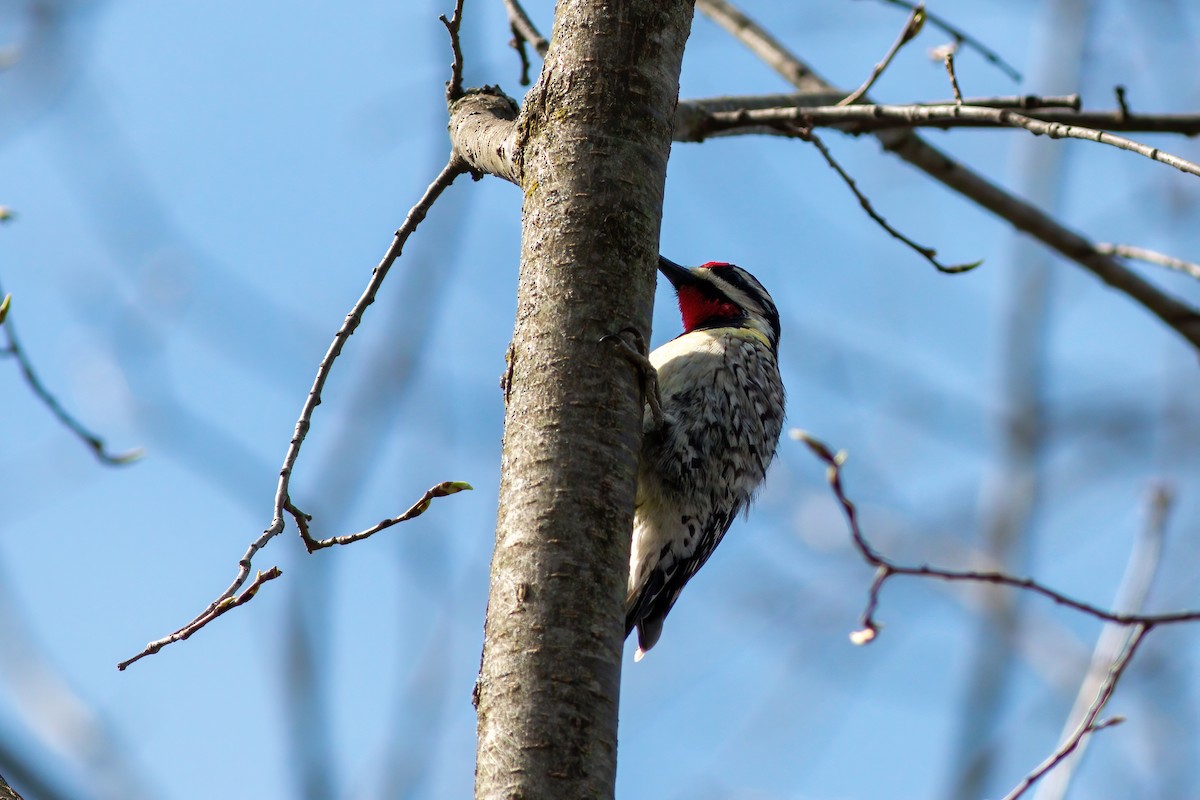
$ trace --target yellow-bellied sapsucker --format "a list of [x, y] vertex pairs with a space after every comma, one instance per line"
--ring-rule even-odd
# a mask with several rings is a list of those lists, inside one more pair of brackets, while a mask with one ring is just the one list
[[675, 287], [685, 332], [648, 356], [657, 373], [661, 420], [647, 410], [640, 459], [626, 611], [626, 634], [638, 629], [638, 661], [659, 639], [665, 619], [686, 583], [704, 565], [724, 536], [738, 512], [748, 504], [774, 457], [784, 417], [784, 391], [778, 368], [779, 315], [770, 295], [758, 280], [738, 266], [719, 262], [688, 269], [660, 257], [659, 269]]

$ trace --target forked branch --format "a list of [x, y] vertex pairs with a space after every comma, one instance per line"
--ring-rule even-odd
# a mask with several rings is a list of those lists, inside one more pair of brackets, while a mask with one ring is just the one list
[[273, 518], [270, 526], [252, 542], [238, 563], [238, 570], [232, 584], [191, 621], [171, 634], [150, 643], [137, 655], [118, 664], [120, 670], [148, 655], [156, 653], [167, 645], [186, 639], [226, 612], [249, 601], [262, 584], [280, 576], [277, 566], [260, 573], [248, 589], [238, 594], [250, 576], [254, 557], [273, 538], [284, 531], [286, 514], [291, 515], [299, 528], [306, 531], [309, 518], [292, 503], [289, 493], [290, 480], [303, 443], [309, 431], [313, 414], [320, 403], [326, 382], [347, 341], [360, 324], [367, 309], [373, 302], [388, 272], [402, 252], [404, 245], [436, 201], [455, 179], [467, 171], [466, 165], [456, 156], [452, 156], [407, 215], [382, 259], [374, 269], [364, 291], [342, 324], [320, 364], [312, 386], [304, 403], [281, 468], [274, 501]]
[[[1106, 283], [1141, 304], [1195, 347], [1200, 348], [1200, 311], [1154, 286], [1115, 258], [1098, 251], [1094, 244], [1026, 201], [1013, 195], [930, 145], [909, 128], [874, 132], [884, 149], [897, 155], [935, 179], [1085, 268]], [[810, 67], [726, 0], [697, 0], [696, 7], [728, 30], [802, 92], [837, 91], [836, 87], [816, 74]], [[842, 110], [849, 111], [859, 106], [853, 106]]]
[[287, 509], [295, 518], [302, 539], [309, 553], [336, 545], [346, 545], [368, 538], [376, 533], [421, 515], [429, 508], [432, 499], [451, 495], [459, 492], [474, 489], [469, 483], [454, 481], [446, 481], [438, 484], [426, 491], [422, 497], [407, 510], [397, 517], [384, 520], [369, 528], [357, 533], [320, 539], [315, 539], [310, 535], [309, 523], [311, 516], [301, 512], [288, 502]]
[[1075, 752], [1091, 734], [1123, 722], [1125, 718], [1118, 716], [1100, 719], [1100, 715], [1114, 692], [1119, 681], [1145, 637], [1152, 629], [1153, 625], [1138, 623], [1130, 632], [1121, 651], [1109, 667], [1108, 671], [1083, 719], [1073, 733], [1047, 758], [1026, 776], [1002, 800], [1016, 800], [1027, 792], [1034, 784]]
[[1100, 620], [1124, 626], [1152, 626], [1200, 621], [1200, 609], [1158, 614], [1130, 613], [1111, 610], [1070, 597], [1031, 578], [1015, 576], [995, 570], [955, 570], [925, 565], [911, 566], [897, 564], [872, 546], [861, 530], [855, 505], [845, 492], [840, 471], [846, 457], [844, 453], [836, 452], [804, 431], [794, 429], [790, 433], [791, 438], [803, 442], [827, 467], [827, 479], [847, 521], [855, 548], [866, 562], [877, 570], [868, 594], [868, 600], [860, 621], [860, 628], [850, 637], [858, 644], [868, 643], [876, 637], [881, 627], [875, 617], [882, 588], [892, 578], [898, 576], [924, 577], [950, 581], [997, 584], [1031, 592]]

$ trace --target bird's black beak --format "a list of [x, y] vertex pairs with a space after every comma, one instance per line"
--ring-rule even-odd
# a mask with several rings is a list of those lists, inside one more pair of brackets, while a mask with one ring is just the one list
[[675, 263], [660, 255], [658, 269], [672, 284], [677, 290], [682, 284], [691, 283], [694, 279], [691, 270]]

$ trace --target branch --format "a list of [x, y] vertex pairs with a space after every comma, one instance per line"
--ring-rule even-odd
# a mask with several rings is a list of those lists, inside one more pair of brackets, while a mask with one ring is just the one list
[[1104, 131], [1138, 131], [1146, 133], [1179, 133], [1190, 137], [1200, 133], [1200, 114], [1169, 114], [1137, 115], [1120, 112], [1075, 112], [1071, 110], [1031, 110], [1026, 114], [1018, 114], [1012, 108], [980, 106], [967, 99], [961, 103], [910, 103], [903, 106], [867, 104], [855, 106], [824, 106], [735, 109], [712, 113], [709, 122], [715, 132], [726, 132], [741, 126], [760, 126], [791, 122], [818, 127], [834, 127], [845, 133], [858, 134], [907, 128], [932, 127], [947, 131], [951, 128], [1024, 128], [1037, 136], [1048, 136], [1053, 139], [1072, 138], [1107, 144], [1177, 166], [1151, 154], [1157, 149], [1116, 137]]
[[839, 102], [837, 106], [848, 106], [857, 103], [875, 83], [903, 47], [919, 34], [925, 20], [924, 1], [915, 5], [901, 32], [886, 54], [883, 60], [876, 64], [867, 80], [857, 89]]
[[[1112, 287], [1124, 293], [1142, 305], [1194, 346], [1200, 349], [1200, 313], [1194, 308], [1155, 287], [1114, 258], [1098, 252], [1092, 243], [1031, 204], [1010, 193], [934, 148], [910, 130], [875, 132], [882, 146], [953, 190], [966, 197], [1075, 262]], [[724, 0], [697, 0], [696, 7], [736, 35], [785, 77], [797, 76], [792, 85], [803, 91], [837, 90], [805, 64]]]
[[381, 261], [374, 269], [366, 288], [337, 332], [326, 354], [320, 363], [315, 379], [304, 404], [282, 466], [275, 496], [272, 524], [249, 547], [238, 563], [238, 572], [231, 585], [199, 615], [174, 633], [150, 643], [136, 656], [117, 665], [121, 671], [139, 659], [157, 652], [167, 645], [187, 638], [228, 610], [251, 599], [261, 583], [279, 576], [278, 568], [273, 567], [265, 573], [260, 573], [250, 588], [235, 598], [236, 594], [249, 578], [254, 556], [272, 539], [285, 529], [285, 513], [292, 515], [298, 527], [310, 520], [292, 502], [289, 495], [290, 479], [302, 445], [309, 430], [313, 413], [320, 403], [324, 386], [346, 342], [359, 325], [367, 309], [373, 302], [391, 266], [401, 254], [404, 245], [439, 197], [467, 167], [457, 156], [452, 156], [419, 200], [410, 210]]
[[1115, 690], [1116, 686], [1139, 646], [1153, 627], [1150, 623], [1138, 623], [1129, 634], [1123, 649], [1109, 667], [1108, 672], [1084, 718], [1074, 732], [1055, 752], [1021, 780], [1002, 800], [1015, 800], [1024, 794], [1033, 784], [1074, 752], [1090, 734], [1125, 721], [1122, 717], [1113, 717], [1103, 720], [1097, 720]]
[[827, 163], [839, 176], [857, 198], [861, 206], [868, 215], [873, 220], [889, 234], [929, 261], [939, 272], [950, 274], [967, 272], [981, 265], [984, 261], [980, 260], [974, 262], [951, 265], [944, 265], [937, 260], [935, 249], [920, 245], [892, 226], [874, 208], [868, 199], [858, 188], [856, 182], [835, 159], [822, 140], [809, 130], [797, 127], [791, 128], [796, 136], [813, 144], [818, 150]]
[[459, 34], [461, 25], [463, 4], [464, 0], [456, 0], [454, 12], [449, 20], [442, 14], [439, 19], [447, 29], [450, 39], [453, 58], [451, 68], [451, 78], [446, 85], [446, 102], [449, 104], [463, 95], [463, 56], [461, 48]]
[[[982, 42], [949, 23], [943, 18], [926, 10], [925, 15], [928, 23], [951, 35], [957, 42], [975, 49], [980, 55], [1007, 75], [1016, 82], [1022, 82], [1021, 73], [1001, 58], [997, 53], [986, 46]], [[911, 10], [920, 4], [914, 3], [909, 0], [882, 0], [880, 1]]]
[[[918, 103], [902, 105], [884, 105], [862, 104], [848, 107], [797, 104], [773, 108], [761, 107], [727, 108], [716, 110], [707, 121], [710, 128], [706, 133], [727, 135], [742, 128], [758, 128], [783, 122], [802, 122], [811, 126], [835, 128], [850, 135], [927, 127], [945, 130], [963, 128], [1001, 128], [1024, 127], [1039, 135], [1049, 134], [1052, 126], [1074, 127], [1086, 131], [1110, 131], [1181, 134], [1191, 137], [1200, 134], [1200, 114], [1129, 115], [1119, 111], [1076, 111], [1031, 109], [1024, 116], [1034, 127], [1004, 117], [999, 111], [1020, 108], [998, 104], [1008, 97], [982, 103], [967, 98], [961, 103]], [[691, 140], [700, 141], [704, 134], [694, 134]], [[1090, 136], [1073, 136], [1071, 138], [1095, 138]]]
[[239, 595], [226, 597], [210, 608], [208, 617], [202, 624], [186, 626], [167, 637], [148, 644], [144, 650], [131, 658], [119, 663], [117, 668], [122, 671], [140, 659], [158, 652], [165, 646], [188, 638], [207, 623], [233, 609], [246, 603], [254, 597], [262, 585], [281, 576], [282, 572], [277, 566], [273, 566], [265, 572], [259, 572], [249, 586]]
[[504, 0], [511, 28], [518, 40], [526, 42], [532, 46], [539, 55], [544, 58], [549, 48], [549, 42], [541, 35], [528, 16], [518, 0]]
[[145, 452], [141, 447], [121, 453], [113, 453], [108, 450], [102, 438], [88, 429], [71, 415], [41, 381], [21, 344], [11, 318], [11, 295], [5, 295], [0, 288], [0, 327], [4, 331], [6, 343], [0, 350], [0, 354], [14, 358], [26, 383], [43, 404], [57, 419], [86, 444], [100, 462], [110, 466], [119, 466], [129, 464], [142, 458]]
[[450, 104], [449, 132], [455, 155], [475, 174], [490, 174], [521, 186], [523, 168], [519, 154], [517, 117], [520, 109], [515, 101], [503, 94], [499, 87], [486, 87], [468, 90], [463, 97]]
[[837, 90], [813, 72], [810, 67], [792, 55], [782, 43], [726, 0], [696, 0], [695, 8], [709, 17], [743, 44], [794, 87], [801, 91], [832, 90], [844, 97], [847, 93]]
[[[684, 105], [692, 106], [708, 112], [784, 108], [797, 108], [836, 107], [843, 93], [834, 89], [817, 87], [813, 89], [798, 92], [723, 96], [679, 101]], [[963, 104], [967, 105], [994, 108], [1007, 108], [1026, 111], [1054, 110], [1079, 112], [1083, 106], [1080, 94], [1058, 95], [1038, 95], [1028, 94], [964, 98]], [[1187, 115], [1159, 117], [1142, 115], [1134, 120], [1187, 120], [1196, 126], [1196, 132], [1200, 133], [1200, 115]], [[952, 98], [948, 100], [910, 104], [918, 106], [945, 106], [958, 103], [956, 99]], [[1115, 115], [1104, 113], [1103, 117], [1116, 119]], [[854, 108], [871, 107], [860, 103]]]
[[939, 48], [935, 48], [931, 53], [931, 57], [942, 61], [947, 72], [951, 85], [956, 105], [963, 105], [964, 102], [957, 78], [954, 60], [957, 48], [957, 44], [950, 44]]
[[[993, 126], [1022, 128], [1035, 135], [1044, 135], [1054, 139], [1072, 138], [1096, 142], [1132, 152], [1190, 174], [1200, 176], [1200, 165], [1141, 143], [1100, 130], [1073, 124], [1044, 120], [1003, 108], [989, 108], [955, 104], [942, 106], [928, 105], [877, 105], [846, 107], [790, 108], [719, 112], [712, 114], [713, 125], [718, 129], [744, 124], [761, 125], [788, 123], [823, 127], [861, 123], [865, 131], [880, 120], [903, 123], [903, 127], [915, 127], [926, 124], [949, 128], [959, 120]], [[1188, 121], [1200, 128], [1200, 116]]]
[[[1173, 491], [1167, 485], [1156, 485], [1151, 489], [1146, 523], [1135, 540], [1125, 571], [1113, 602], [1114, 608], [1136, 612], [1143, 608], [1161, 563], [1167, 522], [1173, 499]], [[1075, 702], [1068, 716], [1061, 738], [1065, 745], [1078, 731], [1079, 722], [1086, 718], [1096, 693], [1100, 690], [1112, 664], [1129, 644], [1130, 633], [1122, 628], [1110, 624], [1104, 626], [1096, 642], [1087, 671], [1077, 693]], [[1062, 800], [1067, 794], [1075, 768], [1086, 750], [1087, 740], [1081, 740], [1073, 753], [1060, 760], [1061, 766], [1038, 789], [1035, 800]]]
[[429, 508], [432, 499], [447, 496], [473, 488], [470, 484], [458, 481], [446, 481], [438, 484], [426, 491], [423, 496], [406, 511], [397, 517], [385, 520], [361, 532], [318, 540], [311, 537], [308, 523], [312, 517], [301, 512], [287, 500], [286, 508], [296, 520], [302, 539], [309, 553], [332, 546], [350, 544], [368, 538], [376, 533], [421, 515]]
[[1185, 273], [1194, 278], [1200, 279], [1200, 264], [1184, 260], [1155, 251], [1130, 245], [1106, 243], [1097, 243], [1095, 247], [1097, 252], [1122, 258], [1138, 260], [1154, 264]]
[[1078, 600], [1046, 586], [1030, 578], [1018, 577], [997, 571], [953, 570], [926, 565], [912, 566], [899, 565], [876, 550], [864, 536], [858, 523], [856, 506], [845, 493], [841, 477], [841, 468], [846, 458], [845, 453], [832, 451], [827, 445], [801, 430], [793, 429], [789, 434], [793, 439], [804, 442], [827, 466], [827, 479], [847, 519], [854, 546], [866, 562], [878, 569], [868, 592], [868, 601], [860, 621], [860, 628], [850, 635], [855, 644], [867, 644], [875, 639], [881, 627], [875, 618], [879, 603], [879, 596], [884, 584], [894, 576], [928, 577], [944, 580], [1004, 585], [1038, 594], [1057, 603], [1101, 620], [1124, 626], [1140, 626], [1148, 628], [1159, 625], [1200, 621], [1200, 609], [1160, 614], [1127, 613], [1107, 609]]
[[[712, 136], [741, 135], [752, 133], [781, 135], [780, 129], [766, 126], [746, 126], [722, 130], [714, 128], [711, 118], [712, 112], [725, 111], [729, 112], [775, 108], [811, 108], [835, 105], [843, 96], [842, 92], [829, 88], [818, 87], [807, 91], [779, 94], [723, 96], [680, 101], [676, 110], [673, 135], [676, 141], [700, 142]], [[967, 105], [998, 108], [1009, 108], [1028, 111], [1044, 109], [1067, 109], [1078, 111], [1082, 105], [1079, 94], [1060, 96], [1029, 95], [968, 98], [963, 101]], [[848, 133], [858, 133], [867, 131], [860, 123], [856, 129], [842, 128]], [[949, 100], [933, 103], [944, 106], [957, 101]], [[1200, 130], [1200, 117], [1196, 117], [1196, 124]], [[890, 126], [896, 123], [882, 123]]]
[[1128, 105], [1126, 93], [1126, 87], [1119, 85], [1114, 87], [1114, 92], [1115, 98], [1121, 113], [1124, 116], [1129, 116], [1131, 112]]

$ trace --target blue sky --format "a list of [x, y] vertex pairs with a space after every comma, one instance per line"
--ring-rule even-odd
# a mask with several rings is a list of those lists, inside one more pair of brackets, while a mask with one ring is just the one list
[[[17, 213], [0, 231], [0, 285], [13, 296], [12, 320], [44, 380], [71, 411], [116, 449], [146, 448], [138, 464], [104, 468], [30, 395], [11, 362], [0, 364], [0, 743], [44, 771], [65, 797], [464, 797], [470, 790], [475, 745], [470, 691], [478, 663], [495, 511], [503, 404], [497, 384], [512, 327], [519, 248], [520, 192], [494, 179], [454, 185], [415, 236], [334, 372], [298, 466], [292, 495], [325, 535], [352, 532], [403, 510], [434, 482], [465, 479], [477, 490], [438, 501], [424, 517], [365, 542], [308, 556], [290, 529], [255, 560], [285, 573], [245, 607], [120, 674], [114, 664], [193, 617], [227, 585], [246, 546], [270, 521], [275, 478], [318, 361], [406, 212], [445, 160], [446, 6], [428, 2], [207, 4], [12, 0], [0, 8], [0, 41], [18, 44], [16, 64], [0, 72], [0, 202]], [[1018, 283], [1044, 256], [997, 221], [883, 153], [872, 138], [824, 137], [888, 220], [950, 261], [986, 260], [970, 275], [941, 276], [874, 225], [810, 146], [754, 136], [675, 146], [669, 170], [661, 250], [677, 262], [735, 261], [757, 274], [781, 307], [789, 421], [850, 452], [845, 478], [871, 538], [901, 560], [958, 563], [977, 548], [997, 494], [1007, 309], [1023, 306]], [[619, 786], [621, 797], [804, 798], [934, 797], [949, 790], [969, 709], [963, 706], [978, 640], [988, 640], [970, 593], [927, 582], [894, 582], [884, 592], [884, 634], [868, 648], [850, 646], [871, 573], [854, 555], [817, 461], [787, 440], [758, 503], [683, 597], [654, 653], [624, 671]], [[1037, 390], [1048, 415], [1032, 522], [1017, 551], [1020, 570], [1095, 603], [1110, 603], [1143, 518], [1147, 486], [1168, 479], [1179, 491], [1151, 608], [1196, 607], [1197, 357], [1147, 313], [1071, 264], [1051, 257]], [[1194, 110], [1197, 10], [1172, 1], [1091, 3], [1080, 80], [1054, 86], [1064, 32], [1043, 3], [963, 0], [930, 4], [1027, 73], [1019, 86], [967, 50], [957, 66], [967, 96], [1081, 91], [1088, 106], [1111, 107], [1112, 85], [1124, 84], [1137, 111]], [[928, 139], [991, 178], [1023, 192], [1021, 165], [1037, 147], [1060, 148], [1055, 214], [1089, 236], [1197, 258], [1196, 181], [1157, 164], [1090, 144], [1034, 142], [1022, 132], [930, 132]], [[1115, 701], [1131, 722], [1099, 736], [1078, 781], [1087, 796], [1177, 796], [1200, 778], [1176, 746], [1196, 734], [1195, 630], [1157, 631]], [[986, 791], [1000, 796], [1053, 747], [1099, 627], [1091, 620], [1026, 600], [1017, 656], [993, 736], [999, 763]], [[896, 36], [904, 15], [883, 3], [818, 0], [745, 7], [838, 85], [857, 86]], [[698, 17], [684, 62], [683, 97], [787, 91], [786, 85], [707, 20]], [[464, 32], [468, 84], [492, 83], [521, 96], [502, 3], [470, 0]], [[948, 98], [946, 73], [924, 53], [947, 38], [928, 28], [872, 90], [890, 103]], [[654, 343], [674, 337], [679, 319], [665, 290], [656, 303]], [[1194, 280], [1138, 265], [1158, 285], [1200, 303]], [[1140, 137], [1196, 160], [1194, 141]], [[530, 1], [529, 11], [548, 32], [552, 4]]]

